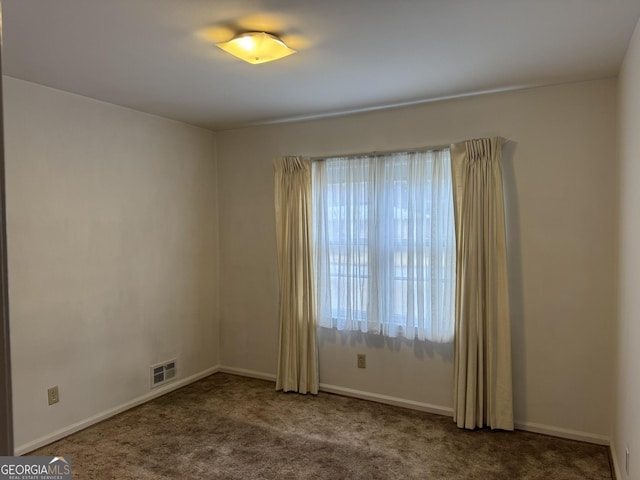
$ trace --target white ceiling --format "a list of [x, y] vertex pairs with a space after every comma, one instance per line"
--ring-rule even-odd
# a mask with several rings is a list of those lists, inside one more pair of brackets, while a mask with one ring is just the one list
[[[345, 112], [482, 92], [605, 77], [616, 75], [640, 12], [640, 0], [160, 0], [3, 0], [3, 71], [7, 75], [170, 118], [215, 129]], [[283, 36], [299, 53], [272, 64], [248, 65], [212, 45], [216, 41], [226, 40], [241, 30], [266, 30]]]

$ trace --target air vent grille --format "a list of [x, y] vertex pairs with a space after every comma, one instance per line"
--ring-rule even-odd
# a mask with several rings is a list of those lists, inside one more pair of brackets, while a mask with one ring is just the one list
[[176, 360], [172, 358], [172, 360], [151, 366], [151, 388], [154, 388], [164, 384], [176, 378], [177, 372], [177, 367]]

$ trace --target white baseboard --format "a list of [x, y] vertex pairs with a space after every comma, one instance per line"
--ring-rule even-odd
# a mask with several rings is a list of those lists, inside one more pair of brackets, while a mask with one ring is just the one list
[[49, 444], [58, 440], [118, 414], [122, 412], [149, 401], [204, 378], [219, 371], [220, 365], [209, 368], [203, 371], [154, 390], [118, 406], [95, 415], [58, 430], [48, 435], [44, 436], [15, 448], [15, 455], [22, 455]]
[[[321, 383], [319, 386], [321, 391], [366, 400], [428, 412], [450, 416], [452, 415], [452, 409], [447, 407], [443, 407], [399, 398], [337, 386]], [[225, 366], [219, 366], [219, 372], [272, 381], [276, 382], [276, 374], [267, 373]]]
[[617, 451], [614, 444], [613, 439], [610, 443], [610, 452], [612, 460], [615, 478], [615, 479], [620, 480], [627, 478], [626, 476], [623, 476], [622, 472], [620, 469], [618, 462]]
[[514, 425], [516, 429], [536, 433], [574, 440], [601, 445], [609, 446], [611, 442], [609, 437], [607, 436], [557, 427], [529, 422], [519, 421], [515, 421]]
[[[320, 383], [320, 391], [381, 403], [453, 417], [453, 408], [425, 403], [343, 387]], [[611, 446], [611, 439], [607, 436], [547, 425], [524, 421], [515, 421], [515, 428], [524, 431], [591, 443], [600, 445]], [[274, 374], [225, 366], [220, 366], [218, 371], [232, 374], [272, 381], [276, 381], [276, 375]], [[616, 458], [612, 450], [612, 455], [617, 476], [619, 471]]]
[[276, 375], [274, 374], [267, 373], [250, 370], [231, 367], [222, 365], [223, 366], [219, 366], [218, 371], [224, 373], [253, 378], [272, 381], [276, 382]]
[[[197, 381], [214, 373], [221, 372], [276, 382], [276, 374], [218, 365], [201, 372], [154, 390], [123, 404], [58, 430], [48, 435], [44, 436], [15, 448], [15, 455], [22, 455], [46, 445], [141, 404]], [[369, 392], [321, 383], [320, 390], [325, 392], [417, 410], [451, 417], [453, 413], [452, 408]], [[610, 447], [616, 478], [623, 479], [620, 472], [615, 449], [611, 439], [606, 436], [546, 425], [522, 421], [515, 421], [515, 428], [520, 430], [603, 445]]]
[[390, 405], [396, 406], [432, 413], [443, 415], [451, 417], [453, 414], [453, 409], [448, 407], [441, 406], [410, 400], [368, 392], [342, 387], [321, 383], [320, 390], [325, 392], [337, 394]]

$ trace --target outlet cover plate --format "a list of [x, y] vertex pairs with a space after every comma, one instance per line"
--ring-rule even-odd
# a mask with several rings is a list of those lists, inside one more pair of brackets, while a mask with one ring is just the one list
[[626, 448], [625, 453], [626, 453], [625, 458], [625, 468], [627, 476], [629, 475], [629, 471], [630, 455], [629, 450], [630, 449]]
[[59, 402], [59, 388], [57, 385], [52, 387], [48, 388], [48, 404], [51, 405], [55, 404]]
[[357, 367], [362, 369], [366, 368], [366, 355], [364, 354], [357, 354]]

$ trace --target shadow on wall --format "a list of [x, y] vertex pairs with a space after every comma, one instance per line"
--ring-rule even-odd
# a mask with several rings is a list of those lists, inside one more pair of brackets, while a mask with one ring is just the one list
[[359, 332], [339, 331], [334, 328], [319, 327], [318, 336], [319, 344], [321, 348], [325, 343], [347, 345], [354, 347], [364, 345], [373, 349], [382, 349], [386, 348], [390, 351], [397, 352], [404, 348], [412, 348], [416, 358], [421, 360], [426, 357], [433, 358], [436, 354], [447, 362], [453, 362], [453, 343], [436, 343], [428, 341], [414, 340], [401, 337], [392, 338], [377, 334], [365, 333]]
[[526, 370], [524, 311], [522, 262], [521, 251], [521, 228], [520, 221], [519, 200], [516, 181], [514, 155], [517, 145], [515, 141], [508, 141], [504, 144], [502, 153], [503, 183], [505, 202], [505, 213], [507, 244], [507, 261], [509, 285], [512, 349], [512, 370], [514, 401], [514, 417], [523, 418], [526, 411], [526, 384], [525, 380]]

